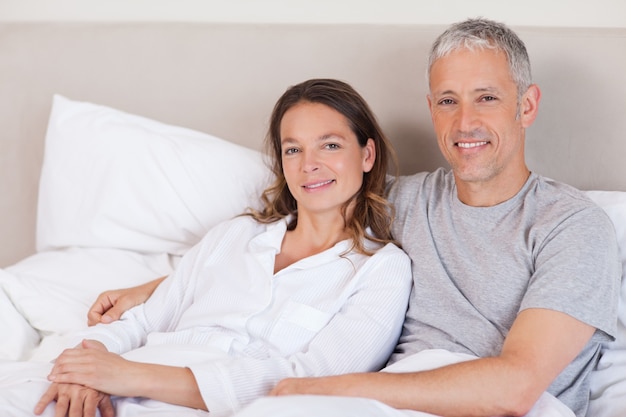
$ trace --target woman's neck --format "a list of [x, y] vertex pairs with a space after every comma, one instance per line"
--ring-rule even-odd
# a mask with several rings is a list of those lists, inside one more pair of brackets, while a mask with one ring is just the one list
[[317, 216], [299, 215], [297, 224], [295, 229], [287, 232], [283, 239], [280, 252], [276, 257], [274, 273], [302, 259], [322, 252], [334, 246], [339, 242], [344, 240], [350, 237], [346, 231], [344, 219], [341, 215], [329, 216]]

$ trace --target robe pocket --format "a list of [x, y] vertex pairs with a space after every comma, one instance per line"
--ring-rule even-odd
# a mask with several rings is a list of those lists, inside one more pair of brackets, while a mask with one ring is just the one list
[[277, 348], [284, 354], [292, 354], [302, 350], [312, 341], [316, 334], [326, 326], [334, 315], [330, 313], [307, 305], [290, 300], [276, 322], [271, 335], [271, 338]]

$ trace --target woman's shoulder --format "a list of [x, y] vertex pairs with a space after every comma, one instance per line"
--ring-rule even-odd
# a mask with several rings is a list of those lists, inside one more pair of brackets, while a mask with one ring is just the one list
[[374, 253], [369, 257], [371, 262], [382, 262], [387, 261], [393, 263], [400, 262], [410, 264], [410, 259], [405, 251], [395, 244], [391, 242], [385, 244], [375, 243], [367, 240], [366, 248]]
[[217, 236], [224, 236], [234, 234], [240, 236], [255, 235], [264, 231], [271, 225], [276, 223], [267, 224], [261, 223], [256, 220], [252, 216], [243, 214], [232, 218], [226, 219], [216, 224], [207, 232], [206, 236], [211, 236], [213, 239]]
[[380, 243], [372, 244], [373, 246], [368, 249], [376, 248], [373, 251], [375, 255], [383, 256], [396, 255], [406, 255], [405, 253], [399, 246], [392, 242], [382, 244]]
[[403, 250], [393, 243], [388, 243], [383, 245], [379, 245], [379, 249], [370, 256], [365, 256], [362, 263], [354, 263], [357, 267], [359, 279], [364, 282], [374, 283], [375, 286], [382, 285], [397, 285], [399, 289], [406, 286], [407, 292], [412, 282], [411, 259]]

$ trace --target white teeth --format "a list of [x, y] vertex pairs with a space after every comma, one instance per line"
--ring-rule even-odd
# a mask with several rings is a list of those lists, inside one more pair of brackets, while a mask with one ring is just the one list
[[306, 185], [305, 188], [316, 188], [329, 184], [335, 180], [329, 180], [324, 182], [310, 185]]
[[465, 142], [461, 142], [457, 143], [457, 146], [463, 148], [471, 148], [479, 146], [485, 145], [489, 142], [485, 141], [481, 141], [483, 142], [473, 142], [469, 143]]

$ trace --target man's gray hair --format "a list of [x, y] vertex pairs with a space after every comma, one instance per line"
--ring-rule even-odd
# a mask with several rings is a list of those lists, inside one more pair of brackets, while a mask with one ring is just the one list
[[435, 61], [459, 49], [473, 50], [478, 49], [491, 49], [503, 51], [506, 55], [510, 73], [513, 80], [517, 86], [519, 100], [532, 83], [530, 62], [526, 48], [522, 40], [510, 29], [505, 24], [482, 18], [475, 18], [454, 24], [439, 36], [432, 45], [428, 60], [427, 74], [429, 82], [431, 69]]

